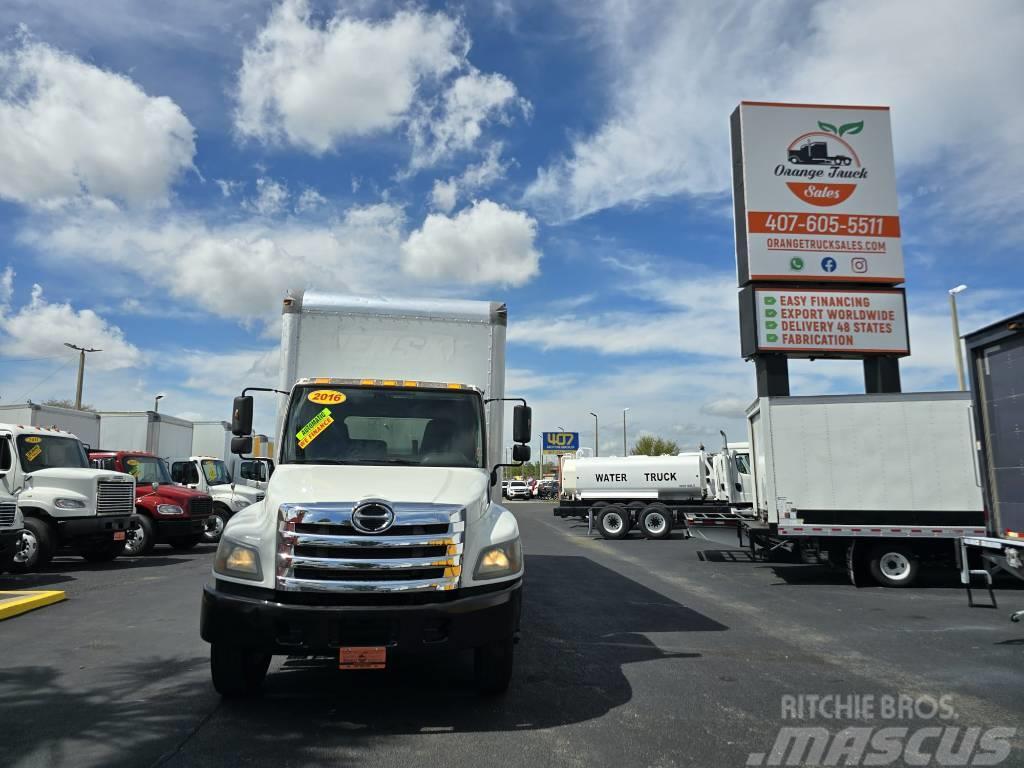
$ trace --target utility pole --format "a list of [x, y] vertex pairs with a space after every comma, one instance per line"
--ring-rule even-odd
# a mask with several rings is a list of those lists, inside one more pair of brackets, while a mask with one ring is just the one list
[[963, 356], [959, 327], [958, 310], [956, 296], [968, 287], [962, 284], [948, 291], [951, 306], [952, 328], [956, 367], [959, 387], [961, 391], [966, 391], [966, 386]]
[[626, 414], [631, 408], [623, 408], [623, 457], [626, 457], [628, 455], [627, 450], [627, 435], [626, 418]]
[[595, 412], [590, 412], [590, 415], [594, 417], [595, 423], [594, 453], [595, 457], [599, 457], [599, 429], [598, 416]]
[[75, 405], [76, 410], [81, 410], [82, 404], [83, 385], [85, 361], [85, 357], [86, 353], [98, 352], [103, 350], [96, 348], [86, 348], [65, 342], [64, 346], [80, 352]]

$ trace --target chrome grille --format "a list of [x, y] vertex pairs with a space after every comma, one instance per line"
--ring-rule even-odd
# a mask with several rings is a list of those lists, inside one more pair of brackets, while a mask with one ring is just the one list
[[130, 515], [134, 511], [135, 485], [131, 482], [110, 481], [98, 480], [97, 485], [97, 515]]
[[0, 527], [8, 528], [13, 526], [15, 517], [16, 508], [16, 504], [12, 503], [0, 504]]
[[196, 497], [191, 499], [189, 503], [189, 515], [197, 517], [207, 516], [212, 513], [212, 497]]
[[278, 590], [351, 593], [448, 591], [457, 588], [462, 568], [465, 523], [463, 507], [455, 505], [398, 503], [387, 505], [394, 511], [394, 522], [383, 532], [369, 534], [361, 533], [352, 525], [352, 513], [356, 502], [333, 504], [285, 504], [280, 507], [276, 583]]

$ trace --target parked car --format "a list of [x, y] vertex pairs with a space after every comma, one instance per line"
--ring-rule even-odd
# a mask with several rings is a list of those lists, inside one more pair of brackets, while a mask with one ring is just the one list
[[559, 493], [559, 486], [557, 480], [544, 480], [539, 483], [537, 487], [537, 497], [544, 499], [553, 499], [558, 497]]
[[507, 480], [503, 480], [501, 486], [501, 492], [502, 498], [508, 498], [508, 486], [511, 481]]
[[529, 478], [525, 481], [530, 489], [531, 497], [537, 497], [537, 491], [538, 481], [534, 478]]
[[522, 499], [529, 500], [531, 496], [530, 488], [527, 482], [519, 480], [513, 480], [509, 482], [506, 495], [508, 499]]

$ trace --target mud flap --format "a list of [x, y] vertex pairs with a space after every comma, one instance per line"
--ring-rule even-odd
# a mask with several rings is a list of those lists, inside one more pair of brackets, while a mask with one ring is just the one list
[[854, 540], [848, 545], [846, 556], [848, 577], [852, 585], [859, 588], [871, 585], [875, 582], [871, 575], [867, 560], [862, 551], [864, 547], [857, 547], [858, 542]]

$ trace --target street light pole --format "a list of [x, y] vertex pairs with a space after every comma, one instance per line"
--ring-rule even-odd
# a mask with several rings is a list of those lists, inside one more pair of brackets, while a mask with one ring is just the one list
[[627, 456], [627, 435], [626, 418], [626, 414], [631, 408], [623, 408], [623, 457]]
[[963, 357], [959, 327], [958, 312], [956, 296], [968, 287], [962, 284], [948, 291], [950, 300], [954, 349], [959, 387], [961, 391], [965, 391], [966, 387]]
[[80, 347], [70, 343], [65, 342], [64, 346], [80, 352], [80, 355], [77, 382], [75, 406], [76, 410], [81, 410], [83, 389], [85, 358], [86, 353], [102, 351], [101, 349]]
[[595, 412], [590, 412], [590, 415], [594, 417], [595, 423], [594, 453], [595, 457], [599, 457], [599, 429], [598, 416]]

